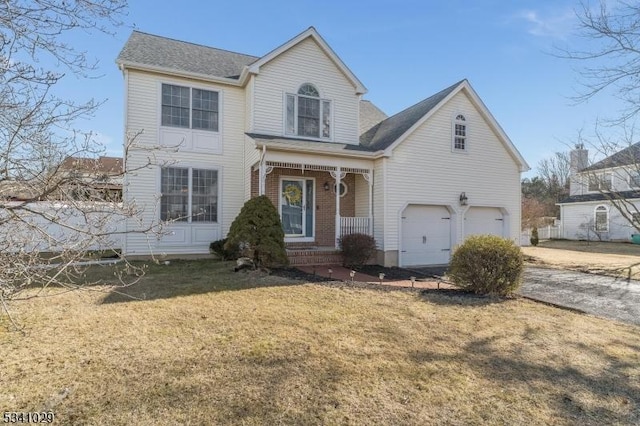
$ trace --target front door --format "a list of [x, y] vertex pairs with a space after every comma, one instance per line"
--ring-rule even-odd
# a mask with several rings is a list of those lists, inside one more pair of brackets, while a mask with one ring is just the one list
[[288, 178], [282, 178], [280, 188], [280, 210], [283, 229], [286, 237], [297, 238], [313, 238], [314, 220], [314, 179]]

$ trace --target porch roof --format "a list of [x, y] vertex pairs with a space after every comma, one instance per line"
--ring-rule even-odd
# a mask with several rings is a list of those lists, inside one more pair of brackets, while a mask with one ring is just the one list
[[312, 153], [326, 154], [349, 157], [356, 157], [370, 159], [379, 157], [383, 155], [383, 151], [377, 150], [373, 150], [367, 147], [357, 144], [351, 144], [308, 140], [269, 135], [250, 133], [245, 134], [255, 141], [257, 148], [265, 147], [269, 150], [275, 150], [295, 152]]

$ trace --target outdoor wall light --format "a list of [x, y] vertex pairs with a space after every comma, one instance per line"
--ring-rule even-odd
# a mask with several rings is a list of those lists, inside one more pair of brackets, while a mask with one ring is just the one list
[[330, 187], [329, 183], [327, 182], [325, 182], [323, 187], [325, 191], [329, 191]]
[[466, 206], [468, 201], [468, 199], [465, 192], [462, 192], [459, 197], [459, 201], [461, 206]]

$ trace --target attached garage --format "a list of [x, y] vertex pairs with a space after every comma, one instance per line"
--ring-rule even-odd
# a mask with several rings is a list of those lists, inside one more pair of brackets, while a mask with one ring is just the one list
[[445, 206], [423, 205], [408, 205], [402, 215], [401, 266], [417, 266], [445, 264], [449, 262], [451, 249], [451, 214]]
[[500, 208], [490, 207], [470, 207], [465, 215], [464, 222], [464, 232], [465, 238], [474, 235], [488, 234], [502, 237], [505, 235], [504, 226], [504, 217]]

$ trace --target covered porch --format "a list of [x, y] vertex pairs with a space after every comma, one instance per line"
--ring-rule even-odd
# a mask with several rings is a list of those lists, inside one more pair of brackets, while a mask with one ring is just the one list
[[[331, 165], [331, 158], [309, 158], [296, 162], [268, 159], [264, 150], [260, 160], [252, 169], [251, 196], [266, 195], [278, 209], [285, 234], [285, 241], [289, 249], [297, 251], [323, 251], [326, 256], [328, 251], [337, 249], [340, 237], [348, 234], [359, 233], [373, 235], [373, 170], [356, 163], [352, 166], [348, 165]], [[335, 258], [329, 256], [326, 261], [334, 262]]]

